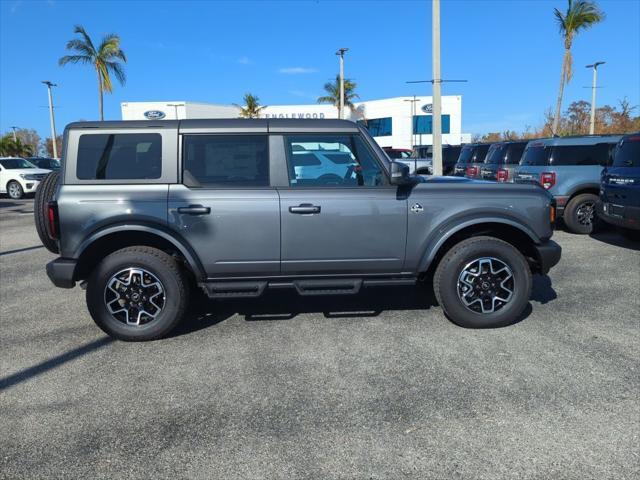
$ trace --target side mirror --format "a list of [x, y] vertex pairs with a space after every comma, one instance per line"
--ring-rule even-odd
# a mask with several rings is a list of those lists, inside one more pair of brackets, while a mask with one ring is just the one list
[[408, 166], [403, 163], [394, 161], [390, 165], [390, 180], [392, 185], [404, 185], [410, 182], [410, 170]]

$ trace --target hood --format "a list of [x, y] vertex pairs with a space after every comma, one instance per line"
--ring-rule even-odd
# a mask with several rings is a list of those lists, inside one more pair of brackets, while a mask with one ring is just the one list
[[21, 175], [19, 174], [45, 175], [49, 174], [52, 170], [47, 169], [35, 168], [26, 168], [24, 169], [9, 169], [5, 170], [14, 174]]
[[488, 181], [463, 177], [449, 176], [441, 176], [437, 177], [431, 176], [420, 176], [421, 180], [420, 184], [421, 183], [434, 184], [494, 184], [495, 182]]

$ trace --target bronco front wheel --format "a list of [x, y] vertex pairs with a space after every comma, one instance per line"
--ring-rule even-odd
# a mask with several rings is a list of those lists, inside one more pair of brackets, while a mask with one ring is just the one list
[[448, 317], [455, 323], [463, 327], [474, 328], [500, 327], [514, 323], [520, 316], [528, 303], [532, 286], [531, 272], [525, 257], [514, 247], [508, 243], [493, 237], [475, 237], [463, 241], [451, 248], [438, 265], [434, 277], [434, 289], [437, 300]]
[[109, 335], [125, 341], [143, 341], [161, 338], [170, 332], [180, 321], [185, 313], [189, 291], [184, 273], [175, 259], [163, 251], [151, 247], [138, 246], [121, 249], [107, 256], [92, 273], [88, 281], [86, 296], [87, 305], [91, 315], [98, 326]]

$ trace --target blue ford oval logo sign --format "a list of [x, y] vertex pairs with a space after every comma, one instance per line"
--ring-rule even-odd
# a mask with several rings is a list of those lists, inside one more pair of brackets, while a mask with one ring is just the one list
[[145, 111], [144, 114], [145, 118], [152, 120], [154, 120], [163, 119], [166, 115], [163, 111], [155, 110]]
[[432, 104], [426, 104], [422, 106], [421, 109], [424, 113], [433, 113], [433, 109]]

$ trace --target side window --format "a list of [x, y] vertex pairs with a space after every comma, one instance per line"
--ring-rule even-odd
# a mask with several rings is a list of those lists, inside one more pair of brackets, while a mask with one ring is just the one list
[[185, 135], [183, 139], [183, 179], [186, 186], [193, 187], [217, 188], [242, 187], [265, 187], [269, 185], [268, 135]]
[[383, 172], [365, 143], [359, 135], [294, 135], [286, 137], [286, 145], [289, 167], [289, 182], [291, 187], [322, 186], [344, 187], [377, 186], [385, 184]]
[[552, 165], [574, 165], [578, 166], [589, 165], [606, 165], [609, 157], [609, 144], [601, 143], [603, 144], [591, 145], [569, 146], [558, 146], [554, 148], [552, 158]]
[[160, 134], [154, 133], [126, 133], [122, 134], [82, 134], [79, 139], [76, 173], [78, 179], [84, 180], [157, 179], [161, 177], [162, 169], [162, 139]]

